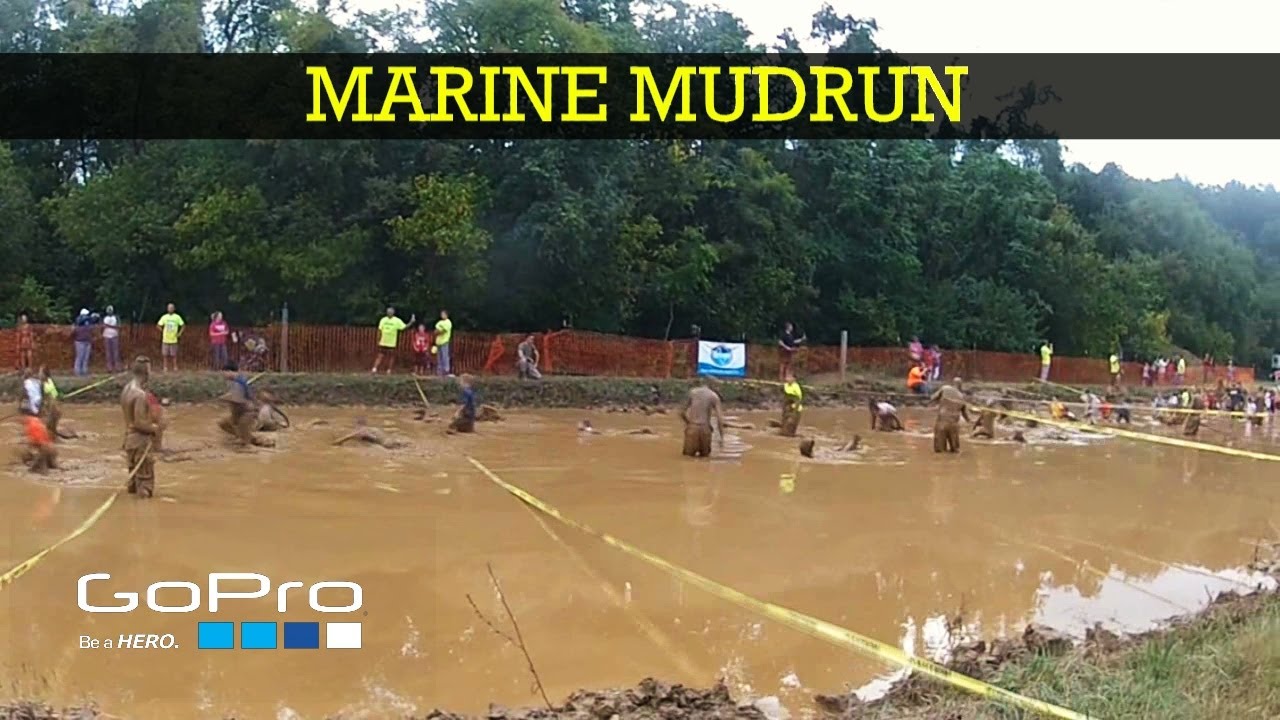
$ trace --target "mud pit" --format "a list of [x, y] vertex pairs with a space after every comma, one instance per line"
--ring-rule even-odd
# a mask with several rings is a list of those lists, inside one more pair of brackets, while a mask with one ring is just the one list
[[[485, 566], [492, 563], [550, 698], [556, 704], [577, 688], [630, 687], [646, 676], [708, 688], [721, 676], [737, 699], [775, 695], [794, 713], [811, 709], [813, 694], [881, 688], [894, 670], [740, 610], [546, 519], [555, 541], [527, 508], [476, 471], [467, 454], [576, 519], [737, 589], [930, 656], [954, 640], [1018, 635], [1029, 621], [1080, 635], [1097, 621], [1117, 631], [1138, 631], [1207, 602], [1209, 595], [1247, 581], [1252, 539], [1275, 534], [1269, 521], [1280, 490], [1264, 463], [1116, 440], [1022, 445], [964, 440], [960, 457], [934, 456], [925, 413], [906, 412], [907, 433], [869, 432], [865, 409], [808, 411], [800, 435], [819, 436], [814, 460], [799, 457], [797, 440], [770, 435], [765, 413], [739, 413], [738, 421], [758, 429], [732, 430], [723, 456], [710, 462], [681, 459], [676, 417], [575, 411], [507, 412], [503, 423], [479, 425], [477, 435], [444, 437], [440, 423], [414, 422], [411, 410], [288, 408], [295, 429], [277, 434], [278, 448], [241, 453], [223, 446], [212, 407], [174, 406], [166, 444], [187, 461], [157, 464], [160, 500], [144, 503], [124, 496], [98, 524], [0, 592], [0, 674], [6, 694], [64, 705], [93, 698], [109, 713], [127, 718], [242, 717], [385, 716], [434, 708], [481, 714], [492, 701], [506, 706], [539, 705], [519, 650], [494, 634], [467, 603], [510, 632]], [[2, 474], [0, 570], [25, 559], [76, 527], [123, 477], [115, 407], [71, 406], [66, 416], [88, 439], [62, 443], [64, 470], [37, 481], [11, 465]], [[279, 582], [353, 581], [363, 586], [363, 608], [352, 614], [320, 614], [308, 609], [305, 591], [292, 591], [288, 613], [278, 614], [274, 593], [261, 600], [227, 600], [219, 612], [159, 613], [143, 607], [129, 614], [87, 614], [76, 607], [76, 578], [92, 572], [112, 574], [89, 599], [98, 605], [161, 580], [204, 581], [213, 572], [260, 572]], [[196, 650], [197, 621], [361, 621], [364, 647], [358, 650]], [[137, 633], [172, 633], [180, 647], [169, 650], [81, 650], [80, 635], [107, 639]], [[360, 415], [407, 447], [331, 446]], [[168, 606], [189, 603], [189, 592], [171, 589], [158, 596]], [[319, 596], [328, 605], [346, 605], [351, 593], [330, 589]], [[834, 448], [857, 432], [864, 449], [844, 454]], [[584, 417], [599, 433], [577, 432]], [[646, 426], [654, 435], [626, 434]]]

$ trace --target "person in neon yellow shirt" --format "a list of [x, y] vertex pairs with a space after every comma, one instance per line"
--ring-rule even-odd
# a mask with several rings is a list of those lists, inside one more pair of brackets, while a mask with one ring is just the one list
[[1118, 353], [1113, 352], [1109, 358], [1109, 370], [1113, 385], [1119, 387], [1121, 376], [1121, 362]]
[[1049, 375], [1053, 352], [1053, 345], [1046, 340], [1040, 348], [1041, 362], [1041, 368], [1040, 379], [1047, 382]]
[[451, 343], [453, 326], [446, 310], [441, 310], [440, 319], [435, 325], [435, 338], [433, 351], [437, 356], [437, 374], [441, 376], [451, 376]]
[[410, 321], [406, 323], [396, 316], [396, 311], [394, 307], [387, 307], [385, 315], [380, 320], [378, 326], [378, 345], [376, 358], [371, 373], [376, 375], [383, 360], [387, 360], [386, 374], [391, 374], [394, 366], [395, 354], [400, 333], [416, 320], [416, 314], [411, 315]]
[[178, 371], [178, 354], [179, 340], [184, 330], [185, 323], [182, 317], [176, 313], [176, 309], [174, 303], [168, 303], [165, 314], [161, 316], [156, 326], [162, 328], [162, 353], [163, 371], [168, 373], [171, 363], [174, 371]]
[[802, 404], [803, 392], [793, 373], [788, 372], [785, 377], [785, 382], [783, 386], [784, 402], [780, 432], [784, 437], [795, 437], [803, 408]]

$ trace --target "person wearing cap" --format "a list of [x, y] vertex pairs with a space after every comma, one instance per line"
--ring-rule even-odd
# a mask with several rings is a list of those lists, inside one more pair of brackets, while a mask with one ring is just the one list
[[93, 336], [93, 328], [89, 310], [83, 307], [73, 325], [72, 334], [75, 352], [74, 374], [78, 376], [87, 376], [88, 372]]
[[120, 353], [119, 336], [120, 321], [112, 305], [108, 305], [105, 310], [105, 314], [102, 319], [102, 337], [108, 372], [115, 373], [123, 369]]

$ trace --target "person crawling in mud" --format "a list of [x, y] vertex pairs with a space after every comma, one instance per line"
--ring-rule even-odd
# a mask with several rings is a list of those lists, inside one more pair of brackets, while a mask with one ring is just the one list
[[998, 415], [993, 406], [992, 401], [988, 400], [987, 404], [980, 409], [979, 416], [973, 425], [971, 433], [971, 438], [978, 438], [995, 439], [996, 436], [995, 425]]
[[154, 494], [155, 477], [154, 468], [154, 454], [162, 449], [163, 419], [157, 414], [159, 407], [158, 401], [153, 402], [154, 396], [148, 389], [151, 369], [150, 359], [145, 356], [138, 356], [133, 363], [131, 379], [122, 392], [121, 397], [125, 434], [123, 446], [128, 470], [132, 473], [127, 491], [141, 498], [151, 498]]
[[258, 393], [259, 405], [257, 410], [255, 428], [256, 432], [277, 432], [290, 426], [290, 422], [287, 415], [275, 407], [275, 398], [269, 392], [263, 391]]
[[258, 414], [251, 386], [234, 361], [226, 363], [224, 373], [228, 381], [228, 391], [219, 399], [228, 405], [229, 414], [218, 423], [218, 427], [236, 440], [241, 447], [257, 446], [268, 447], [274, 443], [253, 434], [258, 422]]
[[451, 421], [448, 429], [449, 433], [474, 433], [477, 413], [475, 392], [472, 383], [472, 377], [468, 374], [464, 374], [459, 378], [461, 389], [460, 404]]
[[[723, 450], [724, 424], [720, 398], [704, 379], [700, 385], [691, 389], [687, 400], [679, 415], [684, 425], [683, 455], [690, 457], [709, 457], [711, 453], [712, 437], [716, 435], [718, 447]], [[712, 422], [713, 416], [715, 421], [714, 432]]]
[[904, 427], [896, 414], [896, 408], [886, 400], [878, 401], [871, 397], [868, 401], [871, 421], [871, 429], [889, 432], [902, 431]]
[[951, 385], [945, 385], [934, 392], [930, 399], [930, 404], [938, 403], [939, 407], [934, 430], [934, 453], [958, 453], [960, 449], [959, 432], [959, 422], [962, 417], [967, 422], [971, 421], [966, 408], [966, 401], [962, 391], [962, 380], [956, 377]]
[[32, 472], [43, 473], [50, 469], [56, 469], [57, 452], [53, 444], [52, 435], [42, 420], [28, 407], [24, 407], [21, 412], [21, 420], [24, 426], [24, 436], [27, 442], [22, 455], [23, 461]]
[[403, 447], [406, 443], [398, 439], [390, 438], [380, 430], [369, 426], [365, 418], [361, 417], [356, 419], [355, 429], [351, 432], [334, 441], [335, 446], [342, 445], [352, 440], [370, 444], [378, 445], [386, 449], [395, 449]]
[[782, 415], [780, 429], [780, 434], [785, 437], [794, 437], [797, 431], [802, 411], [803, 390], [792, 373], [788, 371], [785, 376], [785, 381], [783, 387], [784, 394]]

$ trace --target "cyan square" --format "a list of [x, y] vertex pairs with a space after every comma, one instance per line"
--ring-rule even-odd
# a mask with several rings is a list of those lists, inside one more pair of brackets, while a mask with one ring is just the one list
[[240, 648], [245, 649], [277, 649], [277, 622], [241, 622], [241, 641]]
[[283, 648], [288, 649], [319, 649], [319, 622], [284, 622], [284, 641]]
[[198, 649], [234, 649], [234, 622], [198, 622]]

